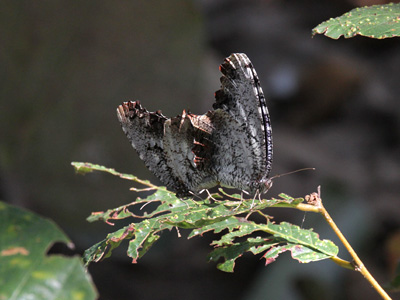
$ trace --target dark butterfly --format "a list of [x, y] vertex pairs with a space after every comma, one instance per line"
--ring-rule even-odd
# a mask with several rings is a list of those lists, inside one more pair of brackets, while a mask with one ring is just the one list
[[117, 108], [117, 114], [123, 130], [145, 164], [167, 187], [175, 191], [179, 197], [186, 197], [193, 193], [219, 185], [232, 188], [236, 188], [251, 193], [263, 193], [270, 187], [270, 181], [268, 177], [271, 170], [272, 160], [272, 132], [269, 115], [264, 96], [259, 79], [251, 62], [245, 54], [235, 53], [226, 58], [220, 66], [220, 70], [223, 75], [220, 80], [222, 88], [215, 93], [216, 101], [213, 106], [214, 110], [209, 111], [203, 115], [195, 115], [185, 111], [180, 115], [174, 118], [166, 118], [160, 111], [150, 112], [141, 106], [140, 102], [125, 102]]

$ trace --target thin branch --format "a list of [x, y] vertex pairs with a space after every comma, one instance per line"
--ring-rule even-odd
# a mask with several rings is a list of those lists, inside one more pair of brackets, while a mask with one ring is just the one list
[[[353, 267], [352, 269], [359, 272], [363, 275], [366, 280], [368, 280], [373, 287], [380, 295], [383, 299], [387, 300], [391, 300], [391, 299], [384, 289], [383, 289], [367, 269], [350, 244], [341, 232], [322, 204], [322, 201], [320, 195], [320, 186], [318, 189], [318, 194], [314, 193], [305, 199], [310, 203], [314, 203], [319, 209], [319, 211], [333, 230], [347, 250], [353, 259]], [[332, 259], [336, 263], [341, 264], [342, 262], [338, 260]], [[347, 264], [345, 264], [344, 267], [347, 267]]]
[[273, 207], [285, 207], [297, 209], [302, 211], [309, 212], [320, 213], [320, 212], [319, 208], [313, 205], [308, 204], [300, 203], [295, 206], [292, 205], [294, 204], [282, 203], [277, 203], [277, 204], [270, 206]]

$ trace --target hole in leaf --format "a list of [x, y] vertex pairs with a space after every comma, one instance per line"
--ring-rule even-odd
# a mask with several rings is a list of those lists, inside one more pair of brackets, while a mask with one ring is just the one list
[[67, 244], [62, 242], [55, 242], [50, 248], [47, 252], [47, 255], [61, 254], [65, 256], [73, 256], [79, 254], [76, 250], [74, 244], [72, 243]]

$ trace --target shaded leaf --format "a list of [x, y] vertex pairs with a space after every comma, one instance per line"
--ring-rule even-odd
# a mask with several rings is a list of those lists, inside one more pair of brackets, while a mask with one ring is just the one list
[[250, 251], [256, 254], [266, 250], [271, 247], [278, 243], [275, 241], [266, 239], [258, 238], [251, 238], [244, 242], [235, 244], [230, 246], [217, 248], [209, 254], [208, 259], [216, 262], [223, 258], [223, 262], [217, 264], [217, 268], [225, 272], [233, 272], [236, 260], [238, 258], [242, 256], [244, 252]]
[[59, 255], [46, 256], [46, 253], [53, 243], [60, 242], [70, 244], [69, 240], [52, 221], [42, 218], [30, 212], [0, 202], [0, 286], [0, 299], [96, 299], [96, 292], [89, 276], [85, 271], [78, 257], [66, 257]]
[[387, 285], [385, 289], [386, 289], [393, 292], [399, 292], [400, 290], [400, 261], [397, 265], [397, 267], [393, 278], [391, 282]]
[[318, 25], [312, 31], [313, 35], [318, 34], [323, 34], [336, 40], [342, 36], [349, 38], [359, 35], [379, 39], [394, 37], [400, 36], [400, 4], [395, 4], [391, 3], [386, 5], [376, 5], [368, 7], [357, 8], [350, 11], [337, 18], [333, 18]]

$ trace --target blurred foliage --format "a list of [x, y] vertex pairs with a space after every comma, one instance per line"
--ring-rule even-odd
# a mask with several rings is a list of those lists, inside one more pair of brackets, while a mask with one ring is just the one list
[[77, 299], [82, 300], [96, 299], [96, 291], [90, 277], [85, 271], [79, 257], [65, 257], [61, 255], [46, 255], [46, 253], [55, 242], [71, 243], [64, 233], [51, 221], [38, 216], [30, 212], [0, 202], [0, 234], [1, 238], [0, 249], [0, 299], [36, 299], [44, 300], [48, 299], [71, 300]]
[[395, 292], [400, 292], [400, 260], [397, 265], [393, 279], [391, 281], [385, 288], [390, 291]]

